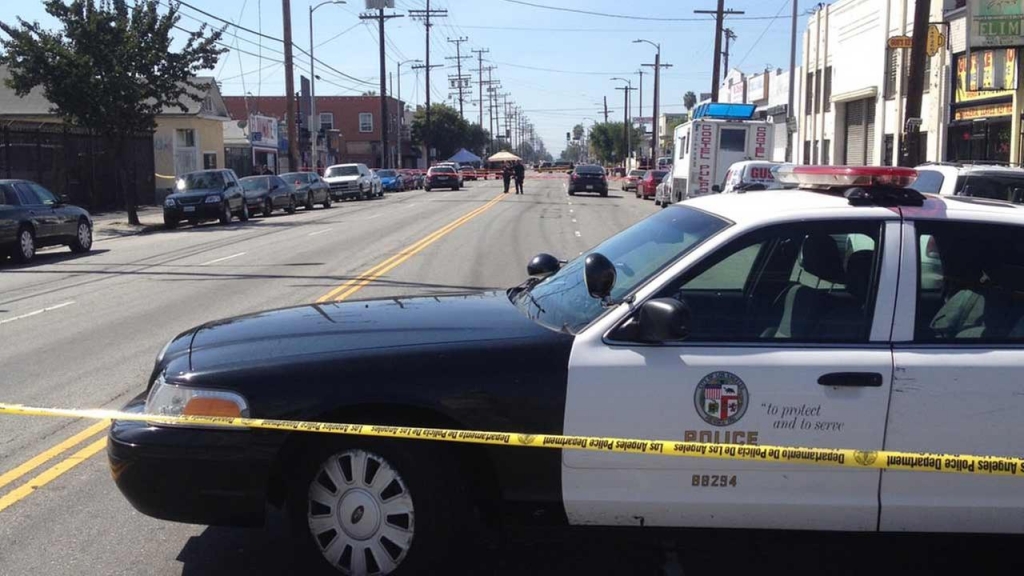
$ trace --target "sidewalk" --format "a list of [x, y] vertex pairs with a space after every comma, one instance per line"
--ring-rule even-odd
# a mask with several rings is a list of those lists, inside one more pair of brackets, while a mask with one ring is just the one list
[[94, 241], [98, 241], [113, 238], [143, 234], [163, 227], [162, 212], [162, 207], [156, 206], [147, 206], [138, 208], [140, 225], [135, 226], [128, 223], [127, 211], [122, 210], [97, 213], [92, 214], [93, 222], [93, 233]]

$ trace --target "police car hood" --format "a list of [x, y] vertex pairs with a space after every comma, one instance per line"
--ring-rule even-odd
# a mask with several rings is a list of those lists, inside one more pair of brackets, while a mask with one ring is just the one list
[[504, 292], [480, 293], [431, 297], [399, 298], [308, 305], [262, 312], [213, 322], [200, 326], [192, 339], [190, 359], [191, 369], [196, 371], [229, 364], [249, 364], [276, 363], [290, 359], [357, 354], [361, 351], [406, 348], [549, 337], [552, 331], [528, 319], [512, 305]]

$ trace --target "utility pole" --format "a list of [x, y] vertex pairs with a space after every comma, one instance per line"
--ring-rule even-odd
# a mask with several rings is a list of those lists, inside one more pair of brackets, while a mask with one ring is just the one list
[[728, 15], [738, 15], [746, 13], [742, 11], [728, 10], [724, 9], [724, 0], [718, 0], [716, 10], [694, 10], [694, 14], [710, 14], [715, 16], [716, 26], [714, 45], [713, 74], [711, 92], [713, 102], [718, 102], [719, 88], [721, 74], [720, 65], [721, 61], [719, 57], [722, 51], [722, 47], [721, 43], [722, 39], [724, 18]]
[[478, 85], [479, 119], [478, 123], [482, 128], [483, 112], [483, 74], [484, 70], [483, 63], [483, 55], [489, 52], [489, 49], [474, 49], [470, 51], [477, 55], [478, 59], [478, 67], [476, 71], [478, 74]]
[[459, 107], [460, 117], [464, 118], [464, 114], [463, 81], [463, 77], [461, 71], [461, 63], [463, 59], [471, 57], [469, 56], [461, 56], [461, 44], [469, 40], [465, 37], [461, 37], [454, 39], [449, 38], [447, 42], [456, 44], [457, 53], [456, 57], [448, 57], [445, 59], [453, 59], [456, 61], [457, 69], [457, 82], [459, 98]]
[[791, 124], [790, 118], [795, 118], [794, 106], [795, 106], [796, 49], [797, 33], [798, 11], [798, 0], [792, 0], [791, 33], [791, 39], [789, 66], [788, 100], [786, 128], [787, 132], [785, 159], [786, 162], [791, 162], [793, 155], [793, 142]]
[[604, 110], [603, 108], [604, 122], [607, 124], [609, 121], [609, 114], [607, 102], [607, 96], [604, 96], [603, 100], [604, 102]]
[[381, 120], [380, 125], [381, 136], [380, 168], [388, 168], [390, 155], [388, 149], [389, 142], [388, 133], [390, 132], [389, 117], [387, 106], [387, 97], [388, 91], [387, 87], [385, 29], [385, 21], [403, 16], [396, 14], [385, 15], [383, 2], [377, 13], [370, 12], [359, 15], [360, 20], [377, 20], [379, 29], [379, 55], [380, 77], [380, 116]]
[[723, 30], [725, 42], [725, 49], [723, 53], [724, 59], [724, 71], [727, 76], [729, 72], [730, 41], [735, 40], [738, 38], [732, 29], [728, 28]]
[[663, 68], [668, 68], [672, 66], [671, 64], [662, 64], [660, 58], [660, 44], [648, 40], [638, 39], [633, 43], [648, 43], [656, 48], [656, 55], [654, 64], [644, 64], [641, 66], [654, 67], [654, 89], [652, 121], [652, 133], [651, 156], [652, 161], [656, 163], [660, 153], [660, 138], [659, 129], [660, 107], [660, 70]]
[[283, 40], [284, 44], [286, 105], [288, 144], [287, 154], [288, 160], [288, 170], [293, 171], [299, 169], [296, 159], [296, 153], [298, 146], [298, 129], [294, 86], [291, 17], [290, 0], [282, 0], [283, 20]]
[[922, 95], [925, 81], [924, 74], [927, 38], [929, 26], [930, 0], [915, 0], [914, 21], [910, 59], [909, 77], [907, 86], [906, 109], [903, 128], [904, 134], [901, 150], [900, 166], [912, 167], [917, 164], [920, 157], [920, 130]]
[[427, 165], [430, 166], [430, 149], [429, 136], [431, 132], [431, 101], [430, 78], [430, 71], [432, 67], [430, 64], [430, 40], [431, 18], [440, 18], [447, 17], [448, 13], [447, 9], [433, 10], [430, 7], [430, 0], [426, 0], [425, 9], [420, 10], [418, 9], [408, 11], [410, 16], [424, 21], [426, 33], [425, 63], [426, 77], [426, 107], [425, 111], [426, 129], [424, 135], [424, 145], [426, 152], [426, 157]]
[[627, 80], [627, 86], [623, 87], [617, 87], [616, 90], [624, 90], [624, 144], [626, 152], [626, 156], [624, 160], [624, 167], [627, 167], [627, 163], [632, 154], [630, 132], [629, 111], [630, 107], [629, 100], [630, 92], [637, 89], [632, 88], [628, 80]]
[[397, 97], [399, 109], [399, 117], [398, 150], [397, 167], [401, 168], [403, 133], [405, 114], [405, 108], [401, 93], [401, 69], [404, 64], [410, 63], [421, 62], [419, 59], [411, 59], [409, 60], [401, 61], [397, 63], [397, 67], [398, 71], [397, 76], [398, 81], [397, 84]]

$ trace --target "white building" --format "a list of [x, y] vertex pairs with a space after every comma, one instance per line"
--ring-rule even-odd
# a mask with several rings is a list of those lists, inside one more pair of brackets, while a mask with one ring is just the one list
[[[810, 16], [803, 37], [803, 86], [798, 104], [797, 162], [811, 164], [893, 165], [898, 162], [911, 50], [887, 47], [889, 37], [912, 35], [914, 0], [839, 0]], [[934, 161], [945, 157], [945, 118], [949, 96], [949, 66], [947, 50], [939, 50], [935, 57], [926, 57], [925, 84], [921, 111], [922, 153], [918, 161]], [[956, 2], [936, 0], [931, 3], [930, 22], [942, 22], [944, 10]]]

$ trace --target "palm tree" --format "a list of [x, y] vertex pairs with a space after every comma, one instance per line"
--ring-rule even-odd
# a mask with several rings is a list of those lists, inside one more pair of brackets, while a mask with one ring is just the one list
[[689, 91], [684, 94], [683, 101], [685, 108], [686, 106], [687, 111], [691, 111], [695, 107], [697, 103], [697, 97], [694, 92]]

